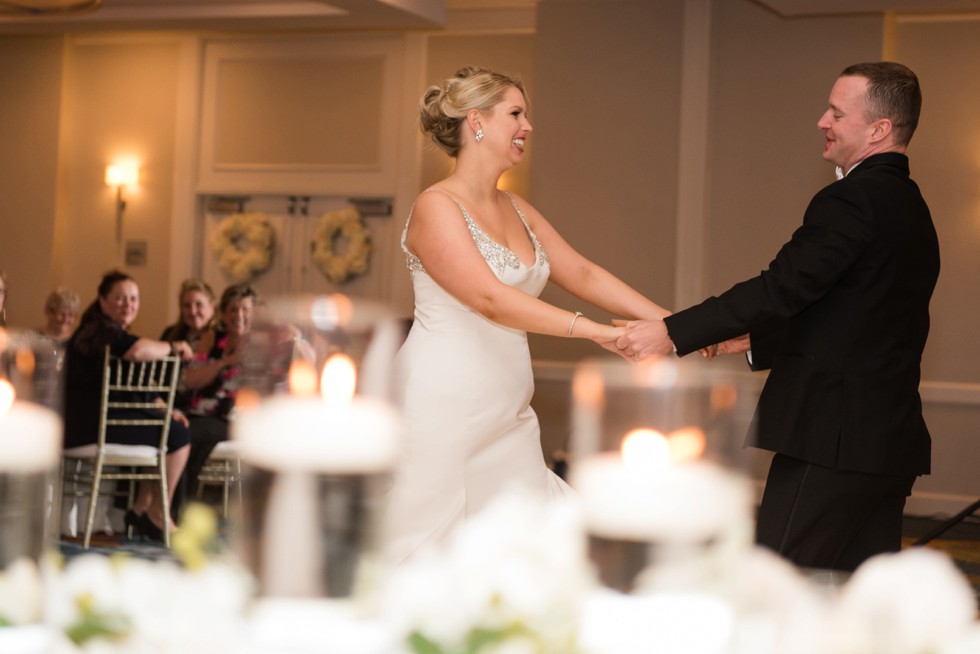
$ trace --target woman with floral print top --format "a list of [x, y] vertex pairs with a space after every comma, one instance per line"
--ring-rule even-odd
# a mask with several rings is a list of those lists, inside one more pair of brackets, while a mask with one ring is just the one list
[[218, 327], [203, 337], [199, 343], [194, 360], [185, 372], [184, 384], [192, 393], [186, 413], [190, 420], [191, 450], [186, 479], [188, 492], [196, 489], [198, 474], [215, 446], [228, 438], [228, 422], [234, 408], [236, 394], [240, 384], [241, 368], [239, 358], [244, 348], [244, 342], [251, 325], [257, 294], [254, 288], [247, 284], [236, 284], [225, 289], [219, 303], [220, 320]]

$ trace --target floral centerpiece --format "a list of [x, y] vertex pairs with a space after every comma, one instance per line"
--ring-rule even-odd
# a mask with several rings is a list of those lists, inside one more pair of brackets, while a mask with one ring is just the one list
[[56, 562], [45, 572], [44, 603], [44, 621], [54, 632], [53, 642], [48, 651], [57, 654], [87, 652], [135, 654], [165, 652], [216, 654], [242, 652], [246, 609], [253, 593], [253, 582], [249, 574], [225, 553], [218, 534], [213, 509], [199, 505], [190, 505], [185, 512], [181, 529], [173, 535], [173, 551], [180, 561], [166, 560], [152, 561], [125, 556], [106, 556], [94, 553], [81, 555], [60, 566]]
[[573, 654], [579, 651], [577, 633], [582, 603], [593, 582], [586, 560], [579, 514], [573, 507], [538, 504], [517, 494], [505, 496], [459, 528], [445, 552], [431, 552], [397, 569], [390, 582], [385, 601], [387, 615], [398, 632], [402, 633], [410, 651], [416, 654]]

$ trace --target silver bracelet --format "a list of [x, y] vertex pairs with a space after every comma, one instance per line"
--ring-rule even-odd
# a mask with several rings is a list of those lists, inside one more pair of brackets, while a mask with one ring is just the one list
[[567, 334], [571, 338], [574, 325], [578, 317], [583, 316], [582, 312], [576, 311], [570, 321]]

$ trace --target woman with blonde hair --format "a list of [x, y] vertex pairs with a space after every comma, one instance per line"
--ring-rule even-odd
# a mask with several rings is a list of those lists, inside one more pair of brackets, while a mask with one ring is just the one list
[[44, 304], [45, 325], [39, 331], [41, 335], [63, 345], [67, 342], [73, 331], [79, 315], [80, 303], [80, 298], [77, 293], [65, 287], [58, 287], [49, 294]]
[[558, 498], [568, 494], [568, 487], [546, 468], [541, 448], [539, 422], [530, 404], [534, 382], [526, 332], [590, 340], [614, 353], [623, 328], [597, 323], [576, 311], [558, 307], [537, 298], [550, 279], [575, 296], [613, 314], [633, 318], [660, 318], [670, 313], [576, 251], [539, 212], [523, 198], [497, 187], [502, 174], [522, 161], [532, 128], [527, 115], [528, 98], [520, 79], [482, 68], [469, 67], [424, 92], [420, 102], [421, 129], [456, 162], [453, 172], [418, 195], [401, 239], [415, 291], [415, 320], [397, 360], [404, 396], [403, 445], [390, 497], [386, 529], [391, 562], [396, 565], [431, 544], [442, 542], [456, 524], [483, 508], [501, 489], [517, 485], [535, 497]]
[[189, 278], [182, 282], [178, 295], [178, 302], [180, 314], [179, 319], [174, 323], [165, 327], [159, 339], [165, 341], [187, 341], [194, 348], [202, 336], [215, 327], [216, 322], [215, 309], [215, 295], [210, 285], [201, 279]]

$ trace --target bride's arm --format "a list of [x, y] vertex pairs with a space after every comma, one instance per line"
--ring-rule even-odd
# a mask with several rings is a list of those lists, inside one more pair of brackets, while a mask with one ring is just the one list
[[587, 259], [572, 248], [540, 213], [524, 200], [515, 196], [531, 227], [547, 253], [551, 264], [551, 281], [576, 296], [614, 315], [632, 319], [658, 319], [670, 315], [670, 311], [651, 301], [607, 270]]
[[624, 329], [597, 323], [583, 316], [576, 317], [574, 312], [556, 307], [501, 282], [494, 274], [478, 250], [457, 205], [449, 198], [439, 193], [423, 193], [415, 203], [407, 239], [407, 247], [420, 259], [428, 274], [444, 289], [465, 305], [498, 324], [531, 332], [555, 336], [588, 338], [602, 345], [610, 345], [615, 352], [614, 341]]

